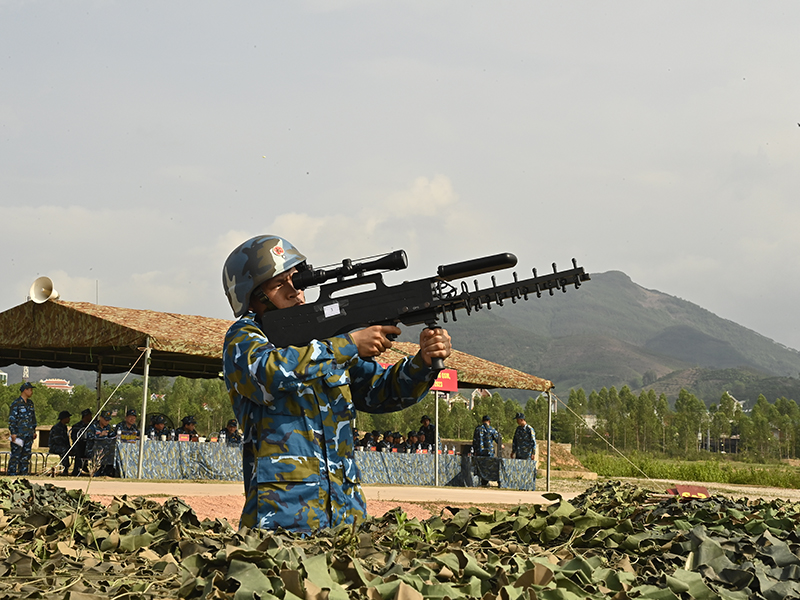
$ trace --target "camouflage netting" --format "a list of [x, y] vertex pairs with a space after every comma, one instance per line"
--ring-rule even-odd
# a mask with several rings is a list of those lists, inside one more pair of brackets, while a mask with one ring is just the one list
[[79, 492], [21, 481], [0, 481], [0, 598], [65, 598], [70, 600], [155, 598], [264, 599], [426, 598], [541, 599], [617, 598], [779, 599], [800, 597], [800, 545], [798, 504], [724, 499], [686, 500], [656, 496], [641, 488], [619, 483], [598, 484], [570, 503], [552, 495], [553, 503], [482, 514], [478, 509], [443, 511], [443, 515], [419, 522], [396, 510], [355, 528], [345, 527], [304, 538], [283, 532], [275, 534], [252, 530], [234, 531], [225, 521], [198, 521], [192, 510], [176, 497], [162, 506], [150, 499], [119, 497], [106, 509]]

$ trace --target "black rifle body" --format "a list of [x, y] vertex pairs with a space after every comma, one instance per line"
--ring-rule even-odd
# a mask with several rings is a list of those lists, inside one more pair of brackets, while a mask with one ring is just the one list
[[[303, 346], [315, 339], [324, 339], [347, 333], [353, 330], [374, 325], [401, 324], [408, 326], [422, 324], [435, 329], [441, 320], [446, 323], [449, 315], [456, 321], [456, 311], [464, 310], [468, 313], [508, 301], [526, 300], [532, 295], [541, 296], [541, 292], [566, 291], [568, 286], [580, 287], [581, 283], [590, 279], [589, 275], [573, 261], [573, 268], [559, 272], [553, 263], [553, 273], [538, 275], [534, 268], [534, 277], [519, 281], [515, 272], [513, 282], [497, 285], [492, 275], [492, 286], [480, 290], [476, 279], [472, 291], [464, 280], [458, 289], [448, 281], [460, 278], [457, 273], [446, 278], [440, 276], [407, 282], [392, 286], [386, 286], [380, 273], [345, 279], [320, 286], [320, 295], [316, 302], [264, 313], [260, 322], [268, 338], [276, 347]], [[370, 288], [348, 295], [337, 294], [355, 286]], [[443, 361], [435, 359], [431, 368], [443, 369]], [[492, 257], [488, 257], [474, 262], [486, 261]], [[459, 263], [466, 266], [471, 263]]]

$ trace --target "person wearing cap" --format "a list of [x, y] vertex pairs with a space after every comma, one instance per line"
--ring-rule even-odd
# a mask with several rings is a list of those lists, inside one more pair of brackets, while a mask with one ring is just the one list
[[199, 435], [195, 428], [196, 420], [194, 416], [188, 415], [182, 418], [182, 426], [175, 430], [175, 438], [178, 439], [180, 435], [188, 435], [191, 442], [199, 442]]
[[[475, 464], [481, 479], [481, 486], [487, 486], [489, 481], [497, 481], [498, 476], [495, 472], [494, 465], [490, 464], [481, 464], [480, 458], [495, 458], [495, 444], [500, 443], [500, 435], [497, 430], [492, 427], [490, 417], [484, 414], [481, 425], [475, 428], [473, 436], [473, 453], [478, 459]], [[500, 447], [504, 447], [501, 442]]]
[[153, 440], [157, 441], [161, 441], [162, 436], [164, 436], [164, 441], [170, 441], [173, 436], [173, 431], [166, 426], [166, 418], [162, 415], [156, 415], [152, 417], [152, 423], [147, 432], [147, 436]]
[[429, 446], [432, 448], [434, 443], [435, 437], [435, 428], [430, 419], [428, 415], [423, 415], [420, 420], [421, 424], [419, 431], [424, 433], [425, 439], [424, 444], [426, 448]]
[[535, 430], [527, 423], [523, 413], [517, 413], [515, 417], [518, 426], [515, 431], [512, 443], [511, 458], [526, 460], [535, 459], [536, 441]]
[[59, 455], [60, 459], [56, 472], [65, 474], [69, 472], [70, 460], [70, 442], [69, 433], [67, 428], [72, 414], [65, 410], [59, 413], [58, 418], [58, 422], [51, 428], [49, 438], [49, 453]]
[[382, 440], [378, 443], [377, 450], [380, 452], [391, 452], [394, 442], [394, 433], [391, 431], [385, 431], [383, 435]]
[[394, 412], [413, 405], [428, 395], [439, 371], [431, 368], [433, 358], [447, 359], [451, 352], [450, 335], [443, 329], [423, 329], [419, 336], [420, 351], [387, 368], [373, 360], [393, 345], [391, 339], [402, 332], [395, 325], [377, 325], [296, 346], [275, 347], [262, 325], [262, 317], [271, 310], [287, 310], [305, 303], [304, 291], [295, 286], [294, 276], [309, 269], [305, 256], [286, 240], [274, 235], [260, 235], [246, 241], [231, 252], [223, 267], [223, 288], [237, 321], [227, 331], [223, 351], [223, 372], [234, 410], [244, 432], [243, 461], [245, 500], [240, 526], [308, 532], [363, 521], [366, 517], [366, 504], [355, 459], [352, 420], [357, 410], [372, 413]]
[[70, 433], [70, 437], [72, 444], [70, 454], [74, 459], [73, 469], [71, 475], [74, 476], [79, 476], [84, 468], [84, 463], [87, 458], [86, 448], [87, 444], [86, 434], [86, 430], [92, 421], [93, 413], [88, 407], [81, 412], [81, 420], [72, 426]]
[[226, 427], [219, 432], [220, 439], [224, 433], [226, 442], [229, 446], [238, 446], [242, 441], [241, 435], [238, 430], [238, 421], [235, 419], [230, 419], [227, 424]]
[[[487, 415], [483, 415], [481, 425], [475, 428], [473, 438], [473, 452], [476, 456], [495, 457], [495, 444], [500, 443], [500, 436], [498, 431], [491, 426], [491, 418]], [[505, 447], [501, 443], [501, 448]]]
[[20, 387], [20, 396], [11, 403], [8, 420], [10, 435], [10, 455], [7, 472], [8, 475], [28, 475], [33, 442], [36, 437], [36, 429], [37, 423], [34, 404], [31, 398], [33, 393], [33, 385], [29, 382], [24, 382]]
[[407, 433], [406, 442], [406, 453], [415, 453], [419, 448], [418, 436], [417, 431], [411, 430]]
[[86, 431], [87, 445], [87, 456], [91, 464], [89, 469], [94, 471], [94, 475], [114, 477], [115, 471], [116, 433], [110, 423], [112, 416], [111, 411], [105, 410], [100, 412], [95, 421], [91, 422]]
[[127, 443], [136, 442], [139, 438], [139, 429], [136, 422], [138, 414], [135, 409], [127, 410], [125, 418], [117, 426], [117, 437], [122, 441]]
[[393, 432], [393, 443], [392, 447], [390, 451], [399, 452], [406, 452], [405, 444], [405, 440], [403, 435], [399, 432]]

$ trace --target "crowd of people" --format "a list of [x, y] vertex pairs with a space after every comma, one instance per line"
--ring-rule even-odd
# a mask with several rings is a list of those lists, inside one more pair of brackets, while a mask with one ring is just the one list
[[[100, 411], [95, 418], [91, 409], [87, 408], [81, 412], [80, 419], [70, 427], [72, 415], [69, 411], [64, 410], [59, 413], [57, 423], [51, 428], [49, 438], [49, 453], [59, 455], [59, 460], [56, 472], [76, 476], [92, 474], [96, 476], [116, 476], [115, 449], [118, 440], [124, 443], [135, 443], [140, 439], [137, 410], [131, 409], [127, 410], [122, 420], [112, 426], [112, 412], [107, 410]], [[11, 449], [7, 471], [7, 475], [29, 475], [33, 443], [37, 435], [37, 422], [33, 400], [34, 384], [25, 381], [20, 387], [20, 396], [11, 404], [9, 416], [10, 445]], [[164, 415], [157, 414], [152, 417], [145, 436], [153, 440], [185, 440], [198, 442], [200, 437], [196, 429], [196, 418], [190, 415], [183, 418], [181, 427], [171, 430]], [[239, 445], [242, 440], [237, 421], [232, 418], [215, 438], [230, 445]]]

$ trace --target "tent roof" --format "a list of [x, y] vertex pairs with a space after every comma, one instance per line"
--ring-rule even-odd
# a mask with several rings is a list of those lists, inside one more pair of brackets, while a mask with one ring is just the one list
[[[217, 377], [222, 370], [222, 352], [224, 336], [232, 321], [198, 316], [105, 306], [89, 303], [56, 300], [37, 304], [31, 301], [0, 313], [0, 367], [13, 364], [96, 371], [100, 368], [103, 373], [127, 372], [141, 355], [148, 336], [152, 350], [149, 372], [154, 376]], [[447, 367], [458, 371], [459, 387], [498, 388], [545, 391], [553, 387], [551, 382], [455, 350], [447, 362]], [[413, 343], [395, 342], [393, 348], [381, 357], [382, 361], [393, 363], [405, 356], [415, 354], [419, 346]], [[143, 361], [139, 360], [133, 373], [143, 374]]]

